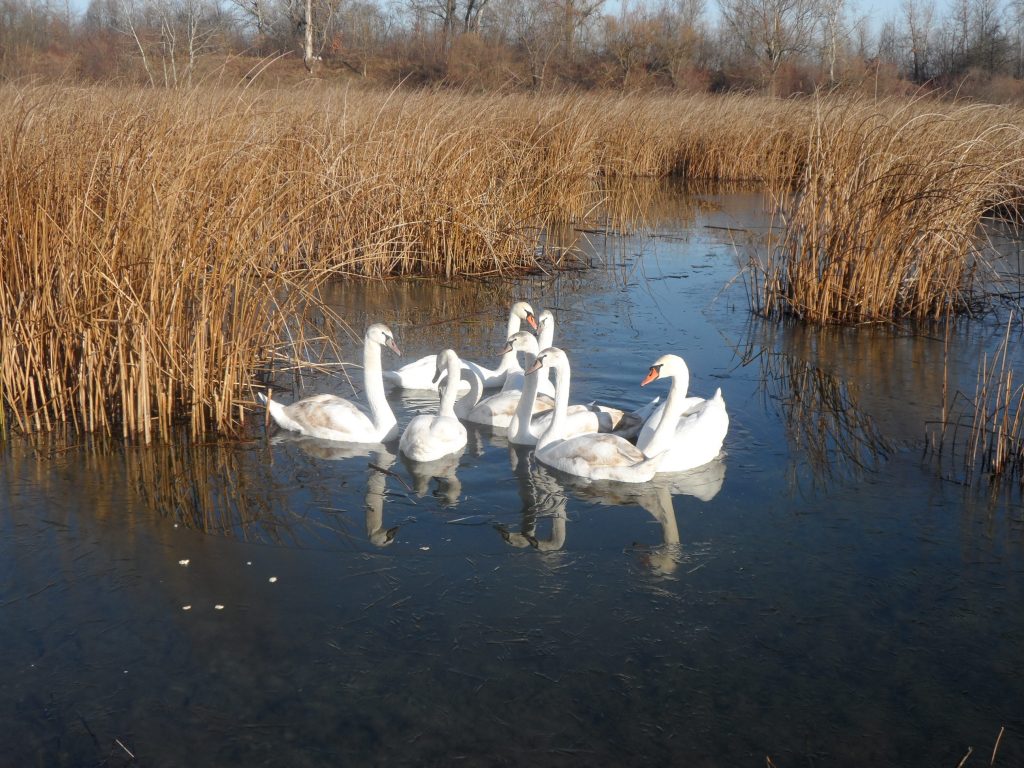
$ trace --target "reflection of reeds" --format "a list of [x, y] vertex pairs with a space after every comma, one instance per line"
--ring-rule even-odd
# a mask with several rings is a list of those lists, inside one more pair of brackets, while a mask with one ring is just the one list
[[842, 474], [858, 475], [863, 472], [876, 470], [893, 448], [876, 426], [873, 420], [860, 406], [855, 387], [810, 362], [766, 348], [747, 352], [744, 364], [749, 364], [757, 356], [765, 394], [780, 405], [784, 426], [793, 456], [804, 460], [792, 463], [794, 482], [798, 481], [799, 466], [807, 466], [816, 481], [825, 481]]
[[1009, 356], [1014, 318], [1012, 312], [1002, 341], [991, 355], [984, 351], [979, 366], [973, 398], [957, 392], [950, 402], [943, 402], [943, 417], [937, 425], [939, 434], [933, 438], [929, 446], [940, 466], [959, 467], [963, 474], [963, 481], [969, 485], [982, 476], [987, 476], [994, 483], [1006, 478], [1016, 478], [1024, 486], [1024, 385], [1015, 383], [1014, 371]]
[[145, 506], [157, 515], [170, 519], [184, 527], [208, 533], [231, 536], [243, 540], [295, 544], [300, 538], [300, 528], [307, 528], [311, 522], [287, 513], [285, 504], [275, 502], [268, 490], [271, 484], [269, 476], [254, 471], [257, 462], [245, 462], [253, 452], [238, 444], [207, 444], [182, 440], [172, 444], [164, 444], [136, 449], [125, 459], [129, 480], [137, 490]]
[[809, 124], [806, 161], [793, 189], [782, 191], [783, 231], [769, 249], [766, 262], [755, 264], [759, 286], [753, 295], [755, 308], [766, 315], [791, 315], [818, 323], [855, 323], [936, 318], [969, 308], [982, 294], [977, 270], [985, 265], [977, 233], [984, 216], [994, 208], [1017, 208], [1024, 169], [1024, 135], [1019, 112], [976, 106], [939, 107], [930, 103], [884, 104], [823, 99]]

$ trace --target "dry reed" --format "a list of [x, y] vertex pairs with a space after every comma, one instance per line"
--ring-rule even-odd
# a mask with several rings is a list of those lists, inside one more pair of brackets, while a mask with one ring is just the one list
[[782, 230], [769, 249], [766, 261], [755, 263], [756, 290], [752, 292], [757, 310], [768, 315], [787, 314], [818, 323], [855, 323], [934, 319], [970, 309], [990, 287], [981, 224], [987, 213], [998, 208], [1018, 209], [1024, 169], [1024, 119], [1019, 111], [979, 106], [941, 106], [928, 102], [876, 103], [821, 99], [808, 128], [807, 157], [793, 190], [779, 185]]
[[[180, 422], [198, 436], [209, 430], [237, 434], [248, 404], [254, 371], [275, 357], [307, 361], [311, 317], [325, 317], [317, 289], [329, 278], [344, 275], [510, 275], [543, 267], [538, 255], [564, 259], [561, 249], [538, 250], [542, 230], [549, 222], [579, 219], [598, 209], [601, 176], [662, 175], [686, 166], [708, 175], [761, 172], [736, 164], [736, 153], [710, 147], [705, 102], [631, 98], [457, 96], [425, 93], [261, 93], [215, 89], [168, 93], [92, 88], [4, 86], [0, 93], [0, 339], [0, 396], [11, 425], [23, 431], [48, 431], [67, 423], [74, 431], [113, 434], [144, 441], [168, 437]], [[733, 121], [741, 111], [738, 102], [723, 100], [718, 108]], [[695, 158], [679, 149], [681, 137], [705, 147]], [[715, 170], [713, 158], [730, 162]]]
[[[170, 92], [5, 85], [0, 90], [0, 394], [5, 428], [44, 432], [65, 424], [75, 431], [112, 434], [148, 442], [185, 424], [193, 435], [240, 432], [255, 373], [275, 358], [307, 364], [313, 348], [330, 350], [341, 318], [331, 317], [318, 292], [328, 280], [342, 276], [437, 275], [506, 276], [571, 264], [565, 248], [542, 248], [549, 225], [607, 214], [615, 223], [630, 222], [629, 210], [602, 208], [607, 180], [682, 173], [693, 179], [754, 179], [784, 188], [810, 165], [828, 160], [822, 140], [844, 141], [850, 131], [824, 131], [811, 102], [783, 102], [753, 97], [532, 95], [486, 96], [428, 93], [299, 90], [287, 93], [208, 89]], [[1009, 147], [995, 128], [989, 137], [970, 142], [952, 176], [970, 159], [991, 160], [982, 147]], [[905, 208], [927, 207], [923, 193]]]

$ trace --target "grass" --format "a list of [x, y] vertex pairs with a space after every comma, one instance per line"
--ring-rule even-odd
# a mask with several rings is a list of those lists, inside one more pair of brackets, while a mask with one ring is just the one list
[[[593, 222], [599, 215], [615, 226], [634, 226], [647, 193], [633, 181], [681, 173], [690, 180], [751, 179], [787, 195], [787, 228], [779, 250], [789, 261], [770, 261], [761, 276], [760, 310], [842, 321], [881, 317], [885, 309], [863, 309], [853, 286], [871, 281], [850, 265], [864, 256], [889, 278], [899, 312], [922, 316], [962, 301], [963, 282], [970, 279], [973, 227], [984, 208], [1012, 199], [1020, 150], [1013, 115], [979, 109], [922, 116], [923, 107], [820, 101], [785, 102], [749, 96], [476, 95], [295, 89], [288, 93], [209, 88], [168, 92], [92, 87], [0, 86], [0, 385], [6, 428], [44, 432], [61, 427], [149, 442], [185, 425], [192, 434], [240, 434], [256, 374], [274, 360], [307, 365], [313, 348], [333, 359], [342, 317], [332, 317], [319, 295], [327, 282], [346, 277], [382, 278], [403, 275], [503, 277], [575, 265], [570, 248], [542, 247], [553, 224]], [[912, 256], [917, 251], [951, 267], [933, 273]], [[631, 190], [614, 205], [604, 205], [610, 189]], [[914, 150], [923, 132], [930, 152]], [[823, 276], [831, 294], [812, 287]], [[935, 202], [934, 185], [951, 189]], [[908, 266], [888, 268], [898, 253]]]

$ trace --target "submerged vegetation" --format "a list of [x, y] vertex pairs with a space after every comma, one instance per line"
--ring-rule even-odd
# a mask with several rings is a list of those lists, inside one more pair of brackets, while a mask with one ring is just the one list
[[782, 201], [783, 231], [757, 269], [753, 308], [767, 314], [791, 314], [824, 323], [934, 316], [969, 305], [979, 273], [977, 226], [986, 211], [1018, 207], [1024, 112], [924, 102], [782, 101], [751, 96], [469, 95], [418, 92], [193, 90], [166, 92], [101, 88], [5, 86], [0, 91], [0, 396], [5, 415], [19, 431], [49, 431], [59, 425], [149, 442], [185, 423], [193, 434], [240, 432], [256, 371], [273, 359], [308, 362], [311, 342], [322, 348], [344, 322], [328, 313], [318, 294], [327, 280], [340, 276], [506, 276], [572, 265], [565, 249], [545, 247], [544, 229], [559, 222], [630, 221], [623, 205], [601, 208], [609, 185], [625, 188], [631, 178], [679, 175], [691, 180], [740, 179], [766, 184]]

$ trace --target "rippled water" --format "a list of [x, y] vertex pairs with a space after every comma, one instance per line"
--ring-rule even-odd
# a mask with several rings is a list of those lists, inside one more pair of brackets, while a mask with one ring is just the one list
[[[501, 434], [476, 429], [457, 465], [422, 476], [396, 456], [397, 444], [361, 452], [254, 428], [255, 440], [242, 444], [123, 447], [17, 439], [4, 446], [0, 482], [0, 630], [5, 672], [0, 678], [1, 765], [143, 765], [766, 765], [959, 765], [988, 765], [1000, 728], [1005, 726], [995, 765], [1024, 763], [1024, 513], [1017, 494], [969, 490], [944, 478], [923, 451], [927, 423], [938, 419], [946, 365], [951, 387], [971, 391], [981, 349], [992, 348], [1003, 331], [993, 322], [958, 325], [946, 355], [942, 337], [888, 330], [826, 331], [751, 320], [737, 272], [743, 241], [768, 223], [758, 195], [676, 196], [643, 236], [608, 240], [592, 232], [583, 246], [598, 269], [499, 285], [346, 284], [330, 296], [356, 329], [378, 319], [392, 324], [407, 362], [447, 344], [473, 360], [496, 360], [508, 304], [519, 296], [557, 313], [556, 341], [573, 361], [573, 402], [598, 398], [635, 407], [667, 388], [638, 386], [652, 360], [670, 350], [687, 358], [697, 395], [722, 387], [732, 420], [722, 460], [688, 477], [634, 488], [568, 483], [536, 466], [528, 451], [510, 451]], [[283, 399], [319, 391], [351, 392], [341, 378], [311, 377]], [[393, 395], [401, 424], [434, 401]]]

